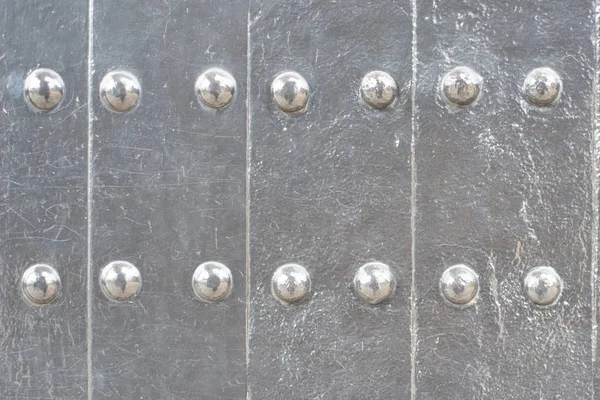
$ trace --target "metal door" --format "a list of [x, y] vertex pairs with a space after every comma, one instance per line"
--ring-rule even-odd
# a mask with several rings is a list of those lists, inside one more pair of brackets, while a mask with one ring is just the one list
[[582, 0], [510, 3], [493, 0], [409, 1], [336, 1], [258, 0], [225, 2], [173, 0], [6, 1], [0, 3], [0, 393], [2, 399], [596, 399], [600, 386], [597, 362], [598, 257], [597, 44], [596, 3]]

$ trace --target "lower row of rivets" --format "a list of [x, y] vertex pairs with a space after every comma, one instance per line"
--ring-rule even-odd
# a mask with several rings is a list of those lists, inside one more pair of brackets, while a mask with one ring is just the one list
[[[390, 267], [382, 262], [369, 262], [360, 267], [356, 272], [353, 281], [356, 294], [368, 304], [375, 305], [392, 298], [397, 282]], [[479, 292], [479, 277], [473, 269], [463, 263], [446, 268], [439, 281], [439, 290], [444, 300], [450, 305], [460, 308], [465, 308], [475, 303]], [[102, 292], [109, 300], [120, 302], [130, 301], [142, 288], [142, 278], [139, 270], [131, 263], [124, 261], [112, 261], [101, 270], [99, 281]], [[202, 264], [196, 268], [192, 278], [192, 286], [195, 296], [200, 300], [211, 303], [222, 301], [229, 296], [233, 287], [233, 278], [229, 268], [218, 262], [211, 261]], [[296, 264], [285, 264], [275, 270], [271, 280], [271, 295], [283, 304], [298, 303], [308, 298], [311, 290], [311, 278], [309, 273], [303, 266]], [[23, 296], [32, 305], [45, 305], [55, 300], [60, 293], [61, 281], [58, 272], [47, 264], [37, 264], [27, 268], [22, 277], [21, 285]], [[523, 280], [524, 291], [531, 302], [538, 306], [545, 307], [554, 305], [561, 295], [563, 284], [561, 278], [552, 267], [542, 266], [530, 269]]]
[[[24, 97], [33, 110], [40, 112], [52, 112], [59, 106], [65, 95], [65, 84], [59, 74], [50, 69], [42, 68], [35, 70], [26, 77], [24, 84]], [[141, 84], [134, 75], [126, 71], [113, 71], [105, 75], [100, 84], [100, 97], [103, 105], [112, 112], [123, 113], [133, 110], [139, 104], [141, 93]], [[474, 105], [482, 92], [483, 77], [472, 69], [463, 66], [455, 68], [443, 77], [440, 90], [442, 96], [448, 105], [462, 108]], [[306, 80], [295, 71], [285, 71], [276, 76], [271, 85], [271, 94], [278, 109], [289, 116], [306, 112], [310, 96], [310, 89]], [[198, 101], [202, 106], [217, 110], [227, 107], [233, 100], [236, 90], [236, 82], [232, 75], [220, 68], [212, 68], [199, 75], [194, 87]], [[552, 106], [558, 99], [562, 89], [562, 82], [559, 75], [551, 68], [543, 67], [532, 70], [527, 76], [522, 87], [523, 97], [531, 104], [538, 107]], [[360, 85], [360, 94], [365, 103], [375, 109], [383, 109], [392, 105], [396, 100], [398, 89], [397, 84], [392, 76], [386, 72], [376, 70], [365, 74]]]

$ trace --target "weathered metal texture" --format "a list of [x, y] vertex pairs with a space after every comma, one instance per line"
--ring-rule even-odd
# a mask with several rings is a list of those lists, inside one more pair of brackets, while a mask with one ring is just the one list
[[[593, 209], [592, 175], [594, 46], [594, 2], [586, 1], [513, 3], [471, 0], [446, 2], [419, 2], [417, 24], [418, 68], [416, 102], [416, 229], [415, 276], [417, 316], [416, 399], [509, 399], [592, 398], [592, 328], [591, 285]], [[438, 280], [446, 267], [459, 263], [469, 264], [479, 274], [481, 286], [476, 304], [462, 310], [446, 306], [438, 291]], [[461, 65], [470, 67], [483, 77], [483, 92], [472, 109], [450, 109], [439, 96], [441, 78], [448, 70]], [[522, 99], [521, 86], [530, 69], [544, 66], [552, 68], [562, 77], [564, 88], [558, 105], [536, 110]], [[523, 292], [523, 278], [528, 267], [553, 266], [565, 282], [562, 296], [554, 307], [542, 309], [531, 304]]]
[[[87, 5], [52, 0], [46, 1], [6, 2], [0, 4], [0, 318], [0, 399], [83, 399], [87, 394], [86, 339], [86, 174], [87, 91], [86, 86], [87, 60]], [[37, 114], [26, 105], [23, 96], [23, 85], [26, 74], [39, 67], [52, 68], [61, 75], [66, 86], [66, 98], [53, 114]], [[62, 277], [62, 295], [52, 303], [41, 307], [28, 306], [21, 293], [20, 279], [27, 267], [41, 262], [52, 265]]]
[[[411, 169], [410, 165], [411, 121], [410, 87], [411, 77], [411, 31], [410, 4], [387, 1], [306, 2], [259, 0], [251, 3], [249, 36], [250, 49], [249, 116], [250, 170], [249, 234], [250, 270], [248, 330], [249, 340], [248, 391], [252, 399], [409, 398], [410, 394], [410, 221]], [[352, 283], [355, 272], [364, 263], [373, 259], [388, 264], [396, 275], [398, 286], [390, 302], [371, 307], [354, 293]], [[285, 306], [270, 294], [271, 277], [276, 268], [286, 263], [299, 263], [310, 272], [312, 280], [311, 295], [304, 302]], [[270, 93], [272, 81], [281, 71], [294, 70], [308, 81], [311, 96], [305, 113], [287, 117], [276, 105]], [[359, 90], [363, 75], [377, 69], [389, 72], [399, 84], [399, 99], [390, 109], [373, 110], [362, 101]]]
[[[247, 1], [216, 3], [211, 1], [171, 2], [160, 0], [133, 2], [99, 0], [94, 2], [93, 57], [93, 197], [91, 246], [93, 255], [92, 371], [94, 399], [241, 399], [246, 397], [245, 296], [245, 188], [246, 110], [245, 102]], [[142, 86], [138, 108], [122, 114], [111, 113], [100, 102], [98, 88], [103, 75], [115, 69], [127, 70], [136, 76]], [[98, 288], [100, 268], [114, 260], [129, 261], [140, 270], [143, 282], [139, 295], [130, 302], [117, 303], [107, 300]], [[215, 66], [225, 68], [238, 82], [236, 97], [230, 107], [218, 112], [205, 109], [196, 100], [194, 81], [204, 70]], [[191, 277], [198, 264], [211, 260], [226, 264], [232, 270], [234, 286], [231, 296], [219, 304], [203, 303], [195, 298]]]

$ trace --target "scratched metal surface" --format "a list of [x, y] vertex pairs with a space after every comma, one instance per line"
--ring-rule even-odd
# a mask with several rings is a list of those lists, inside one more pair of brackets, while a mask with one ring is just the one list
[[[591, 285], [593, 213], [592, 175], [594, 46], [593, 1], [511, 3], [472, 0], [419, 3], [417, 27], [418, 64], [415, 155], [417, 171], [416, 256], [416, 295], [418, 336], [416, 359], [416, 399], [527, 399], [592, 398], [592, 301]], [[478, 103], [471, 110], [449, 111], [436, 93], [442, 75], [457, 65], [468, 65], [484, 77], [484, 91]], [[436, 285], [445, 267], [458, 263], [469, 263], [480, 274], [481, 288], [478, 304], [461, 311], [444, 305]], [[520, 85], [531, 68], [549, 66], [561, 74], [565, 88], [559, 104], [546, 110], [533, 110], [520, 99]], [[552, 265], [565, 281], [563, 296], [555, 307], [542, 310], [532, 306], [522, 292], [522, 279], [526, 268], [541, 265]]]
[[[250, 255], [249, 344], [248, 387], [252, 399], [408, 398], [410, 394], [410, 238], [411, 50], [410, 3], [349, 1], [342, 3], [323, 1], [308, 2], [252, 0], [250, 19], [250, 84], [249, 141], [251, 146], [250, 165], [249, 247]], [[351, 286], [354, 273], [359, 266], [372, 259], [388, 263], [396, 273], [398, 285], [390, 303], [370, 306], [358, 299]], [[312, 296], [304, 303], [287, 307], [280, 304], [270, 294], [270, 277], [277, 267], [288, 262], [299, 263], [307, 268], [312, 277]], [[290, 69], [300, 73], [311, 87], [311, 97], [306, 114], [287, 117], [276, 108], [270, 96], [270, 83], [279, 72]], [[390, 109], [376, 112], [365, 105], [357, 92], [363, 74], [375, 69], [387, 71], [397, 80], [400, 90], [399, 101]]]
[[[94, 1], [93, 59], [93, 181], [92, 238], [94, 296], [92, 317], [93, 329], [92, 365], [94, 399], [242, 399], [246, 396], [245, 318], [245, 187], [246, 111], [245, 103], [247, 2], [175, 1], [154, 0], [141, 2]], [[128, 114], [118, 115], [105, 110], [99, 101], [97, 89], [102, 75], [114, 69], [128, 69], [140, 79], [143, 95], [138, 108]], [[129, 304], [110, 303], [97, 288], [98, 271], [108, 262], [122, 259], [133, 263], [142, 271], [143, 285], [140, 295]], [[238, 84], [237, 98], [226, 110], [216, 113], [205, 110], [197, 103], [193, 87], [202, 70], [219, 65], [232, 73]], [[192, 273], [199, 264], [211, 260], [219, 261], [231, 268], [235, 284], [232, 296], [221, 304], [206, 304], [194, 299], [191, 283]]]
[[[83, 399], [87, 394], [86, 339], [86, 181], [87, 169], [85, 148], [87, 125], [86, 113], [87, 93], [86, 84], [87, 60], [85, 56], [87, 47], [87, 6], [75, 3], [68, 6], [59, 0], [1, 3], [0, 8], [0, 333], [0, 399]], [[38, 67], [52, 68], [62, 76], [67, 87], [66, 97], [56, 113], [49, 115], [36, 114], [25, 104], [22, 94], [23, 82], [27, 73]], [[61, 274], [63, 295], [49, 306], [39, 308], [26, 305], [21, 296], [19, 284], [22, 274], [27, 267], [40, 262], [51, 264]]]

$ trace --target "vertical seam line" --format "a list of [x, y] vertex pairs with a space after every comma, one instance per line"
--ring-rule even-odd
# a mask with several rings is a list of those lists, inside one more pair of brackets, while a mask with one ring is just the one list
[[250, 209], [250, 170], [251, 148], [251, 122], [250, 113], [251, 61], [250, 43], [251, 19], [251, 6], [252, 0], [248, 0], [247, 21], [247, 42], [246, 55], [247, 59], [246, 84], [246, 162], [245, 167], [246, 179], [245, 198], [246, 196], [245, 207], [245, 240], [246, 238], [245, 249], [246, 261], [245, 265], [246, 277], [245, 284], [246, 288], [245, 329], [246, 365], [246, 399], [251, 399], [249, 379], [250, 375], [249, 370], [249, 357], [250, 353], [249, 332], [250, 304]]
[[417, 391], [416, 382], [417, 331], [418, 327], [417, 323], [416, 292], [416, 242], [417, 182], [416, 147], [416, 139], [417, 123], [416, 119], [417, 67], [418, 62], [417, 41], [417, 0], [411, 0], [412, 16], [412, 48], [411, 52], [412, 64], [411, 93], [411, 129], [412, 133], [411, 138], [411, 270], [410, 323], [411, 347], [410, 353], [411, 367], [411, 391], [410, 396], [411, 400], [415, 400]]
[[596, 375], [595, 369], [598, 337], [597, 314], [598, 310], [596, 281], [598, 272], [598, 232], [600, 221], [600, 213], [598, 199], [599, 191], [598, 173], [599, 169], [599, 150], [600, 140], [598, 132], [598, 118], [600, 114], [598, 107], [598, 83], [600, 71], [598, 70], [600, 45], [598, 38], [598, 32], [599, 4], [597, 0], [595, 3], [594, 30], [592, 37], [594, 38], [594, 61], [593, 94], [592, 142], [592, 197], [593, 216], [592, 227], [592, 256], [590, 276], [591, 282], [591, 332], [591, 359], [592, 383], [591, 387], [592, 399], [595, 397], [595, 389]]
[[92, 293], [93, 288], [92, 269], [92, 214], [93, 176], [92, 172], [93, 158], [93, 120], [94, 116], [93, 109], [93, 89], [92, 85], [93, 63], [93, 22], [94, 0], [88, 0], [88, 58], [87, 62], [88, 66], [87, 75], [88, 90], [87, 94], [88, 118], [87, 178], [87, 301], [86, 324], [87, 348], [87, 384], [88, 400], [93, 400], [93, 386], [92, 349], [93, 342], [92, 317], [92, 302], [93, 298]]

